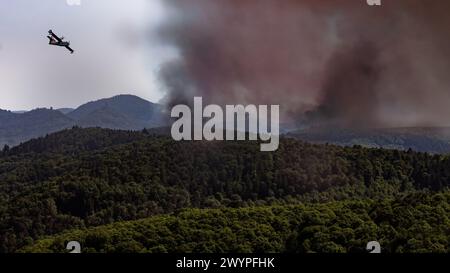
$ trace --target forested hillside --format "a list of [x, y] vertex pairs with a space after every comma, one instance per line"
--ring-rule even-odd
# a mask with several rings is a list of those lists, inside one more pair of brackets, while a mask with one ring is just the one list
[[24, 252], [64, 252], [67, 241], [76, 240], [81, 243], [83, 252], [154, 253], [168, 252], [175, 253], [297, 253], [317, 252], [326, 253], [364, 252], [367, 242], [377, 239], [381, 244], [383, 253], [392, 253], [449, 252], [450, 238], [450, 194], [447, 192], [433, 195], [422, 193], [409, 194], [401, 198], [379, 202], [371, 200], [357, 201], [343, 201], [320, 204], [294, 205], [275, 205], [264, 207], [205, 209], [187, 209], [171, 215], [155, 216], [148, 219], [117, 223], [96, 228], [76, 230], [39, 241], [35, 244], [20, 250]]
[[289, 203], [312, 203], [354, 199], [386, 200], [417, 191], [438, 191], [446, 189], [450, 181], [450, 161], [448, 156], [392, 150], [370, 149], [359, 147], [340, 147], [328, 145], [314, 145], [287, 138], [281, 140], [279, 151], [272, 153], [261, 153], [257, 142], [175, 142], [168, 137], [158, 136], [147, 131], [137, 132], [73, 128], [5, 150], [0, 155], [0, 252], [9, 252], [32, 243], [35, 239], [70, 229], [104, 225], [118, 221], [140, 219], [159, 214], [170, 213], [187, 208], [216, 208], [270, 205], [278, 202]]

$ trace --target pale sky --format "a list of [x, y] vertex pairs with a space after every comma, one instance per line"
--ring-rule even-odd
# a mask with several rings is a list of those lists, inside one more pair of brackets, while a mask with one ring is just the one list
[[[38, 107], [76, 107], [86, 102], [120, 94], [133, 94], [157, 103], [164, 95], [160, 84], [157, 79], [157, 72], [161, 64], [175, 56], [174, 50], [160, 44], [154, 33], [155, 29], [164, 18], [165, 12], [160, 0], [81, 0], [81, 6], [72, 6], [67, 4], [67, 0], [0, 0], [0, 109], [15, 110], [29, 110]], [[71, 47], [76, 51], [72, 56], [65, 48], [48, 45], [47, 33], [49, 29], [71, 42]]]

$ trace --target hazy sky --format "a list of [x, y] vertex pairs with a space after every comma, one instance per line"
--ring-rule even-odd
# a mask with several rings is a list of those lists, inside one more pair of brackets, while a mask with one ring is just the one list
[[[75, 107], [88, 101], [120, 94], [134, 94], [157, 103], [163, 96], [161, 86], [157, 80], [157, 72], [161, 64], [174, 56], [174, 50], [160, 45], [157, 39], [152, 39], [152, 32], [164, 17], [164, 9], [159, 0], [81, 0], [81, 6], [69, 6], [66, 0], [0, 0], [0, 109], [17, 110], [27, 110], [39, 107]], [[49, 29], [70, 41], [75, 54], [71, 55], [65, 48], [49, 46], [46, 36]]]

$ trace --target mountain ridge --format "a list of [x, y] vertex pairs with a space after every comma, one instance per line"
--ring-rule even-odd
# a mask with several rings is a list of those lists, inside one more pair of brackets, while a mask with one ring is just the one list
[[[159, 133], [170, 134], [169, 117], [162, 105], [151, 102], [134, 95], [124, 94], [88, 102], [79, 106], [75, 109], [67, 108], [54, 109], [38, 108], [28, 112], [20, 113], [0, 109], [0, 150], [4, 145], [15, 146], [25, 141], [75, 126], [86, 128], [95, 127], [110, 129], [128, 130], [137, 131], [145, 128], [150, 129], [162, 128]], [[438, 154], [445, 154], [450, 153], [450, 127], [414, 127], [359, 129], [320, 127], [302, 127], [298, 125], [301, 129], [290, 128], [285, 130], [281, 129], [283, 135], [314, 143], [328, 143], [345, 146], [361, 145], [367, 147], [407, 150], [411, 149], [417, 151]]]
[[110, 129], [133, 130], [141, 130], [145, 128], [153, 128], [165, 126], [169, 123], [165, 115], [163, 106], [146, 100], [134, 95], [118, 95], [111, 97], [89, 102], [81, 105], [75, 109], [67, 108], [54, 109], [40, 108], [22, 113], [13, 113], [15, 112], [0, 109], [0, 148], [5, 145], [14, 146], [31, 139], [41, 137], [51, 133], [76, 126], [85, 127], [97, 127]]
[[313, 127], [292, 131], [286, 134], [287, 136], [314, 143], [326, 143], [344, 146], [362, 145], [366, 147], [405, 150], [412, 149], [416, 151], [433, 153], [438, 154], [443, 154], [450, 153], [450, 127], [409, 127], [361, 129], [338, 128], [320, 127]]

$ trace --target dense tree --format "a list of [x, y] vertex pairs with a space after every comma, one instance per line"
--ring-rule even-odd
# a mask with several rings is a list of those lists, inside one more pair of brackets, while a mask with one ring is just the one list
[[388, 253], [440, 252], [445, 253], [449, 252], [450, 192], [435, 194], [419, 193], [409, 194], [380, 204], [374, 200], [354, 201], [338, 201], [324, 204], [290, 205], [275, 205], [262, 207], [207, 209], [186, 209], [170, 215], [153, 216], [147, 219], [116, 223], [110, 225], [93, 228], [76, 230], [41, 240], [20, 250], [24, 252], [65, 252], [65, 244], [74, 239], [80, 242], [84, 252], [171, 252], [180, 253], [189, 252], [212, 253], [232, 252], [247, 253], [270, 252], [292, 253], [323, 252], [328, 253], [365, 252], [367, 242], [377, 240], [381, 243], [383, 252]]
[[[261, 153], [257, 142], [175, 142], [168, 137], [139, 132], [73, 128], [19, 145], [0, 155], [0, 252], [13, 251], [43, 236], [62, 232], [69, 228], [82, 228], [108, 224], [118, 221], [138, 219], [158, 214], [175, 212], [184, 208], [237, 207], [306, 202], [326, 202], [350, 199], [384, 200], [415, 191], [428, 191], [433, 192], [445, 190], [450, 182], [450, 161], [448, 156], [394, 150], [368, 149], [360, 147], [340, 147], [329, 145], [314, 145], [282, 137], [279, 150], [272, 153]], [[338, 245], [328, 245], [329, 249], [341, 250]], [[307, 240], [306, 245], [313, 244]]]

